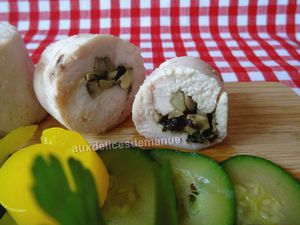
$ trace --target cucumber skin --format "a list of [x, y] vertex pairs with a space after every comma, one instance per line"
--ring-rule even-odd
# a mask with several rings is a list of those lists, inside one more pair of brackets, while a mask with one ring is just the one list
[[155, 152], [162, 153], [160, 152], [165, 152], [162, 154], [170, 154], [186, 156], [194, 158], [203, 158], [209, 161], [216, 166], [222, 171], [223, 171], [223, 174], [227, 181], [228, 181], [227, 186], [232, 192], [231, 196], [232, 198], [232, 203], [231, 207], [232, 209], [232, 213], [231, 217], [226, 225], [234, 225], [236, 222], [236, 217], [237, 213], [236, 206], [236, 198], [232, 181], [227, 173], [220, 164], [210, 157], [205, 155], [193, 152], [184, 152], [172, 149], [162, 148], [154, 148], [156, 149], [151, 149], [149, 154], [157, 161], [156, 157], [154, 156]]
[[233, 162], [231, 161], [244, 160], [250, 160], [258, 162], [264, 164], [264, 166], [272, 167], [278, 171], [278, 173], [282, 174], [287, 180], [297, 187], [297, 185], [300, 192], [300, 182], [294, 177], [290, 174], [284, 169], [280, 166], [269, 160], [264, 158], [252, 155], [240, 154], [242, 155], [239, 155], [233, 156], [221, 162], [220, 165], [226, 170], [225, 168], [227, 164]]
[[[171, 166], [169, 162], [165, 162], [160, 164], [156, 161], [153, 162], [157, 164], [157, 165], [155, 169], [155, 175], [156, 173], [158, 195], [159, 201], [157, 201], [157, 215], [158, 215], [156, 224], [154, 225], [178, 225], [178, 219], [176, 205], [176, 197], [175, 188], [173, 182], [172, 175]], [[147, 155], [152, 159], [152, 158], [148, 153]]]

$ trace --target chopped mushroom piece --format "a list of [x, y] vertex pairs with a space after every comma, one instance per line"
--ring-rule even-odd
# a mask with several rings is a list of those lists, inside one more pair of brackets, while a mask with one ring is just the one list
[[122, 89], [129, 89], [133, 82], [132, 69], [128, 68], [123, 65], [120, 65], [115, 68], [110, 58], [108, 57], [100, 58], [102, 57], [95, 57], [95, 63], [94, 61], [93, 71], [88, 72], [85, 74], [86, 86], [88, 92], [92, 98], [93, 98], [102, 93], [103, 90], [110, 88], [115, 85], [119, 84]]
[[[197, 143], [205, 143], [205, 141], [212, 142], [217, 138], [215, 122], [212, 118], [213, 118], [213, 114], [193, 113], [192, 115], [191, 112], [195, 112], [197, 108], [197, 104], [193, 101], [191, 97], [187, 98], [183, 91], [176, 91], [173, 95], [170, 100], [174, 110], [164, 117], [156, 111], [159, 116], [156, 115], [156, 118], [160, 118], [159, 123], [163, 126], [162, 131], [183, 132], [187, 132], [188, 136], [187, 141]], [[186, 105], [186, 101], [189, 106], [190, 107], [185, 107]]]
[[196, 109], [196, 104], [193, 100], [192, 97], [185, 95], [184, 98], [184, 102], [187, 109], [192, 112], [193, 111]]
[[171, 103], [172, 105], [175, 109], [176, 110], [180, 112], [184, 112], [186, 110], [185, 101], [184, 93], [181, 91], [177, 91], [179, 92], [175, 92], [171, 98]]
[[120, 82], [120, 87], [123, 89], [128, 89], [131, 85], [133, 81], [133, 79], [132, 74], [130, 70], [128, 70], [119, 78]]

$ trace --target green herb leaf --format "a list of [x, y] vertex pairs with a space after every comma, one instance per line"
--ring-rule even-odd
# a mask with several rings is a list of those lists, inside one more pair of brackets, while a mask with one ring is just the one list
[[61, 163], [55, 156], [50, 155], [49, 160], [47, 160], [41, 156], [39, 156], [35, 159], [32, 170], [35, 181], [33, 189], [33, 192], [41, 208], [57, 221], [61, 225], [101, 225], [105, 224], [100, 212], [100, 206], [98, 200], [98, 196], [95, 181], [90, 171], [84, 168], [80, 161], [73, 158], [69, 158], [68, 162], [76, 187], [76, 191], [72, 191]]
[[7, 211], [2, 218], [0, 220], [0, 225], [17, 225], [17, 224], [14, 220], [9, 214]]

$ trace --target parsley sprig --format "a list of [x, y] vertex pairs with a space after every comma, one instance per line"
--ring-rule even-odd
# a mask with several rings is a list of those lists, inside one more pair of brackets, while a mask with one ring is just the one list
[[61, 225], [101, 225], [105, 224], [100, 212], [100, 206], [98, 201], [98, 197], [95, 180], [91, 173], [88, 169], [84, 168], [80, 161], [69, 157], [68, 162], [76, 187], [76, 191], [72, 191], [61, 163], [55, 156], [51, 155], [48, 160], [39, 155], [35, 160], [32, 169], [33, 175], [35, 180], [33, 188], [33, 192], [36, 199], [41, 208], [53, 218]]

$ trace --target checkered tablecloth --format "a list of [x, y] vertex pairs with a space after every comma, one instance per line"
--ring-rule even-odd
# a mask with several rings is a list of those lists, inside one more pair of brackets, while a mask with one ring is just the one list
[[141, 48], [148, 74], [161, 63], [165, 60], [177, 56], [189, 55], [199, 57], [219, 70], [224, 81], [278, 81], [284, 83], [300, 94], [300, 2], [295, 0], [244, 0], [236, 1], [224, 0], [216, 1], [202, 0], [134, 0], [130, 1], [122, 0], [79, 1], [75, 0], [43, 0], [39, 1], [11, 0], [0, 0], [0, 21], [10, 23], [16, 26], [22, 35], [34, 62], [38, 61], [42, 52], [48, 44], [63, 37], [80, 33], [109, 33], [129, 40]]

